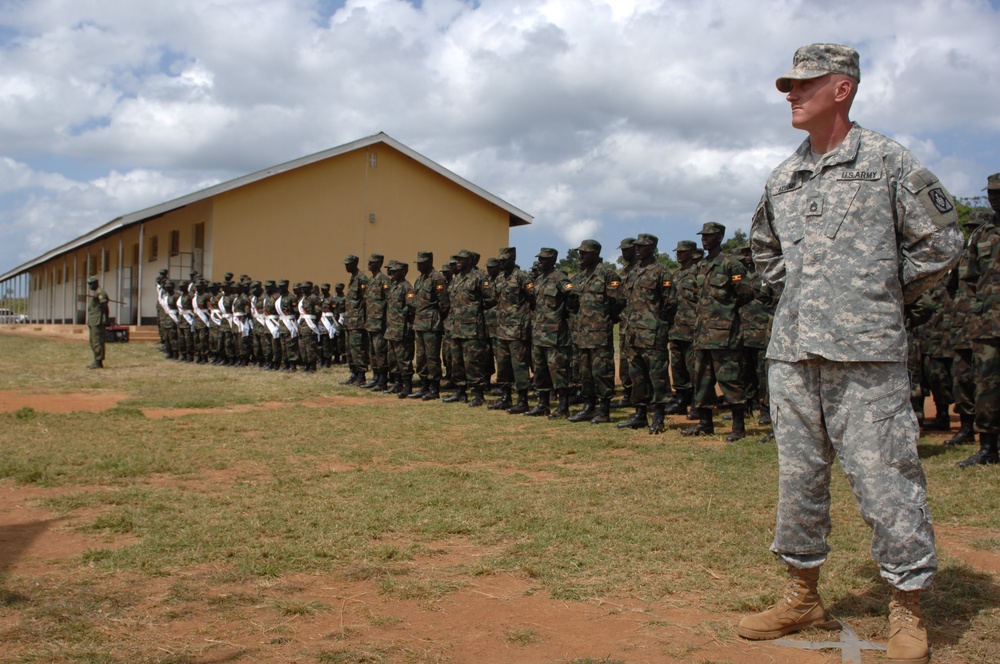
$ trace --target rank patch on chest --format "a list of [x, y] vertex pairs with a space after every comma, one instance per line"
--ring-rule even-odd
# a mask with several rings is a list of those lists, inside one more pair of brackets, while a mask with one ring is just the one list
[[806, 216], [822, 216], [823, 213], [824, 197], [819, 195], [808, 196], [806, 203]]

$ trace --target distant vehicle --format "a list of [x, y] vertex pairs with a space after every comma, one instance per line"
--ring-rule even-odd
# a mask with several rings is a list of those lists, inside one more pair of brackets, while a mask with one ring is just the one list
[[24, 324], [28, 323], [28, 317], [24, 314], [17, 314], [10, 309], [6, 308], [0, 308], [0, 324]]

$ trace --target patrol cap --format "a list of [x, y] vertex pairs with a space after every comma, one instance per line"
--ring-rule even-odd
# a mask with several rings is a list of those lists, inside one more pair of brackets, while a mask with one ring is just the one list
[[697, 245], [694, 241], [686, 240], [679, 241], [675, 250], [676, 252], [696, 250], [698, 249]]
[[345, 265], [359, 262], [359, 257], [353, 254], [349, 254], [344, 258], [343, 262]]
[[639, 234], [637, 238], [632, 242], [636, 246], [658, 245], [658, 239], [655, 235], [647, 234], [642, 233], [644, 234]]
[[711, 234], [724, 234], [726, 229], [724, 225], [717, 222], [705, 222], [701, 231], [696, 233], [700, 235]]
[[376, 262], [380, 263], [384, 261], [384, 255], [376, 253], [371, 253], [368, 258], [368, 262]]
[[487, 268], [499, 267], [499, 262], [497, 258], [492, 257], [487, 260], [486, 264]]
[[577, 251], [583, 251], [587, 252], [600, 253], [602, 246], [597, 240], [591, 239], [587, 239], [582, 241], [580, 246], [577, 249]]
[[1000, 189], [1000, 173], [996, 173], [988, 176], [988, 182], [987, 187], [983, 190], [996, 190]]
[[975, 209], [970, 212], [969, 217], [966, 223], [966, 227], [976, 227], [991, 220], [993, 216], [993, 211], [990, 209]]
[[387, 271], [392, 272], [397, 271], [403, 269], [404, 264], [396, 260], [392, 260], [388, 262]]
[[622, 240], [619, 246], [619, 249], [628, 249], [633, 248], [634, 244], [635, 244], [636, 238], [628, 237]]
[[326, 291], [330, 290], [331, 286], [331, 284], [327, 283], [322, 283], [320, 286], [321, 290], [325, 290]]
[[452, 257], [453, 260], [462, 259], [473, 259], [478, 255], [468, 249], [462, 249]]
[[272, 288], [276, 287], [276, 285], [275, 281], [271, 280], [266, 280], [264, 283], [264, 287], [267, 288]]
[[311, 290], [313, 287], [313, 282], [306, 280], [301, 283], [301, 288]]
[[289, 282], [286, 278], [282, 280], [278, 281], [277, 285], [279, 288], [283, 287], [287, 287], [289, 286]]
[[469, 253], [471, 254], [471, 259], [474, 264], [478, 264], [479, 259], [480, 260], [481, 256], [480, 254], [474, 251], [470, 251]]
[[819, 43], [803, 46], [798, 49], [793, 57], [793, 68], [788, 72], [776, 80], [776, 88], [785, 94], [791, 90], [793, 80], [807, 80], [817, 78], [832, 73], [842, 74], [860, 81], [860, 74], [859, 55], [856, 50], [848, 46], [838, 44]]
[[168, 280], [164, 281], [163, 286], [165, 288], [172, 288], [176, 287], [174, 281], [168, 279]]
[[433, 262], [433, 253], [429, 251], [417, 251], [417, 258], [415, 263]]
[[252, 289], [256, 289], [260, 287], [261, 287], [261, 282], [258, 280], [254, 280], [249, 283], [250, 288]]
[[543, 247], [540, 251], [536, 256], [538, 258], [553, 259], [557, 258], [558, 254], [557, 250], [552, 248]]
[[240, 281], [243, 282], [249, 282], [251, 281], [250, 276], [244, 273], [240, 275]]
[[99, 279], [95, 276], [93, 276], [88, 279], [88, 284], [94, 284], [99, 283]]
[[164, 276], [168, 274], [168, 269], [164, 268], [164, 269], [159, 270], [159, 274]]
[[234, 275], [232, 272], [228, 272], [224, 274], [224, 280], [227, 281], [231, 281]]
[[506, 247], [499, 250], [498, 257], [502, 259], [516, 260], [516, 247]]

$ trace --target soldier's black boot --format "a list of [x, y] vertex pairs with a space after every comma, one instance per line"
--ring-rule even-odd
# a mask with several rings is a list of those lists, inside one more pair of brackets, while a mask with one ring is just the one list
[[924, 410], [924, 397], [916, 397], [910, 399], [911, 406], [918, 421], [919, 428], [924, 429], [925, 425]]
[[935, 401], [936, 416], [931, 420], [927, 421], [925, 419], [924, 429], [931, 431], [950, 431], [951, 423], [949, 414], [950, 404], [946, 403], [939, 403]]
[[758, 422], [760, 425], [767, 426], [772, 425], [772, 421], [769, 408], [769, 405], [761, 404], [761, 410]]
[[358, 378], [359, 372], [355, 368], [351, 368], [348, 378], [341, 382], [340, 384], [346, 386], [354, 385]]
[[379, 380], [380, 374], [380, 370], [374, 369], [373, 371], [372, 378], [369, 382], [362, 384], [360, 383], [358, 384], [361, 389], [366, 389], [371, 390], [377, 386]]
[[564, 389], [558, 391], [559, 402], [556, 410], [547, 415], [548, 419], [561, 419], [569, 417], [570, 391], [564, 388]]
[[651, 434], [662, 434], [665, 430], [665, 426], [664, 419], [666, 408], [665, 404], [654, 404], [652, 419], [647, 431]]
[[548, 416], [550, 412], [550, 390], [543, 390], [539, 392], [539, 400], [537, 405], [523, 414], [526, 416], [536, 417], [539, 416]]
[[88, 369], [99, 369], [103, 368], [103, 362], [99, 360], [94, 360], [91, 364], [86, 367]]
[[665, 412], [666, 415], [677, 415], [686, 414], [692, 398], [692, 390], [688, 389], [681, 389], [676, 392], [676, 397], [674, 401], [666, 407]]
[[621, 399], [613, 403], [611, 407], [618, 408], [622, 408], [631, 406], [632, 385], [627, 386], [623, 386], [623, 395]]
[[587, 397], [585, 400], [585, 405], [583, 409], [567, 419], [571, 422], [579, 422], [588, 421], [592, 419], [596, 413], [595, 409], [596, 401], [596, 397]]
[[397, 393], [397, 398], [402, 399], [408, 398], [411, 394], [412, 390], [412, 376], [410, 376], [401, 379], [400, 384], [400, 388]]
[[506, 410], [512, 406], [511, 391], [510, 385], [505, 385], [501, 387], [501, 399], [498, 401], [488, 405], [488, 410]]
[[440, 396], [440, 380], [430, 380], [427, 393], [420, 398], [424, 401], [437, 400]]
[[599, 403], [595, 411], [594, 417], [590, 420], [592, 424], [601, 424], [610, 422], [610, 418], [611, 398], [601, 398]]
[[698, 423], [688, 428], [681, 431], [681, 434], [687, 436], [706, 435], [710, 435], [714, 434], [714, 425], [711, 408], [694, 408], [697, 414], [699, 419]]
[[980, 450], [965, 460], [956, 464], [963, 468], [978, 465], [987, 465], [1000, 463], [1000, 451], [998, 451], [998, 433], [979, 433], [980, 445]]
[[445, 376], [445, 382], [440, 387], [445, 390], [456, 389], [458, 386], [453, 380], [450, 376]]
[[398, 394], [402, 389], [402, 378], [400, 374], [393, 374], [389, 377], [393, 384], [385, 390], [387, 393], [394, 394]]
[[647, 410], [647, 406], [643, 404], [635, 406], [635, 411], [630, 418], [618, 424], [617, 427], [621, 429], [640, 429], [648, 427]]
[[528, 390], [517, 390], [518, 398], [517, 402], [507, 409], [508, 414], [525, 414], [529, 410], [528, 397]]
[[383, 369], [379, 375], [379, 379], [377, 385], [371, 391], [378, 392], [383, 392], [388, 391], [389, 371], [388, 369]]
[[466, 387], [462, 386], [463, 387], [459, 387], [457, 391], [448, 397], [441, 400], [446, 403], [468, 402]]
[[745, 423], [745, 406], [741, 404], [732, 406], [732, 416], [733, 422], [732, 431], [726, 439], [727, 443], [732, 443], [742, 439], [746, 436]]
[[960, 427], [958, 431], [954, 436], [943, 443], [946, 446], [952, 446], [963, 445], [971, 443], [975, 441], [974, 426], [974, 415], [970, 415], [960, 414]]
[[366, 371], [358, 371], [353, 383], [348, 383], [357, 387], [361, 387], [366, 381]]
[[477, 386], [472, 389], [473, 395], [473, 399], [468, 403], [469, 407], [480, 407], [486, 403], [485, 396], [485, 386]]
[[414, 399], [422, 399], [424, 395], [429, 392], [430, 382], [428, 379], [421, 379], [421, 382], [419, 390], [411, 394], [408, 394], [407, 398]]

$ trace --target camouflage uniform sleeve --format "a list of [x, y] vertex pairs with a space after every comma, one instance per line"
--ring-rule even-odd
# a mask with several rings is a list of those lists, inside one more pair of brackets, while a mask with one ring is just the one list
[[754, 214], [750, 234], [750, 242], [753, 259], [764, 280], [772, 289], [779, 296], [784, 287], [786, 274], [786, 266], [779, 239], [773, 227], [773, 212], [766, 187], [765, 192], [760, 200]]
[[442, 275], [437, 277], [433, 287], [437, 295], [438, 307], [440, 315], [442, 319], [446, 318], [450, 310], [450, 299], [446, 281]]
[[932, 172], [918, 166], [911, 171], [908, 167], [912, 158], [907, 154], [903, 158], [904, 169], [897, 184], [896, 193], [896, 212], [898, 220], [901, 262], [900, 271], [904, 303], [912, 303], [959, 260], [963, 244], [962, 236], [957, 224], [957, 211], [950, 195]]

